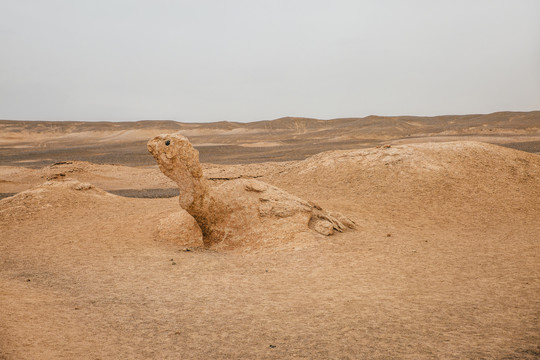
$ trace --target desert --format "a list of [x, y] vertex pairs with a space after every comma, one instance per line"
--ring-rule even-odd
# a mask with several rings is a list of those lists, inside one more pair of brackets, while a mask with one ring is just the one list
[[[538, 359], [540, 350], [540, 111], [468, 115], [343, 118], [327, 120], [291, 117], [255, 122], [184, 123], [173, 121], [104, 122], [0, 120], [0, 359], [181, 359], [363, 359]], [[187, 138], [198, 152], [203, 178], [210, 188], [233, 192], [233, 182], [252, 187], [255, 194], [279, 193], [278, 201], [290, 200], [351, 219], [355, 226], [328, 236], [296, 225], [296, 221], [309, 221], [309, 217], [294, 218], [293, 226], [281, 215], [256, 231], [243, 227], [242, 242], [221, 246], [205, 241], [197, 223], [181, 206], [186, 190], [162, 172], [147, 148], [147, 141], [161, 134], [174, 134]]]

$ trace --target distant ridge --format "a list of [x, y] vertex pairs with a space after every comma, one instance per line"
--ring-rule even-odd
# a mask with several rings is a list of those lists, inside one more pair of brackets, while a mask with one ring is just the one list
[[396, 144], [423, 142], [441, 142], [471, 140], [498, 144], [540, 155], [540, 111], [527, 112], [498, 112], [490, 114], [448, 115], [430, 117], [414, 116], [369, 116], [361, 118], [342, 118], [326, 120], [302, 117], [289, 117], [245, 123], [224, 121], [211, 123], [184, 123], [171, 120], [145, 120], [128, 122], [34, 121], [0, 120], [0, 165], [33, 167], [37, 168], [59, 161], [87, 161], [100, 164], [124, 164], [132, 166], [156, 165], [146, 148], [147, 140], [162, 133], [177, 133], [187, 136], [199, 151], [201, 162], [231, 164], [276, 161], [300, 160], [323, 151], [368, 148], [388, 144]]
[[239, 128], [254, 129], [309, 131], [327, 129], [362, 128], [372, 134], [373, 127], [389, 129], [391, 128], [400, 133], [423, 126], [433, 130], [440, 128], [447, 130], [457, 130], [466, 127], [480, 127], [488, 125], [493, 128], [503, 129], [508, 128], [517, 129], [540, 128], [540, 111], [531, 111], [529, 112], [498, 112], [487, 114], [425, 116], [382, 116], [372, 115], [364, 117], [356, 117], [338, 118], [325, 120], [305, 117], [284, 117], [272, 120], [266, 120], [243, 123], [224, 121], [205, 123], [188, 123], [171, 120], [148, 120], [117, 122], [101, 121], [97, 122], [79, 121], [46, 121], [24, 120], [0, 120], [0, 131], [13, 132], [21, 131], [44, 132], [66, 132], [105, 131], [157, 129], [169, 130], [208, 129], [230, 130]]

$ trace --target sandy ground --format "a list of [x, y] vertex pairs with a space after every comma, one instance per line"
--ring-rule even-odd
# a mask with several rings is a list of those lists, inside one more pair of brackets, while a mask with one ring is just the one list
[[141, 191], [150, 196], [170, 196], [175, 185], [154, 166], [135, 167], [78, 161], [41, 167], [0, 166], [0, 193], [18, 193], [0, 200], [0, 359], [113, 359], [117, 358], [202, 359], [246, 358], [277, 359], [373, 358], [378, 359], [536, 359], [540, 357], [540, 155], [489, 144], [459, 141], [449, 142], [425, 139], [386, 146], [326, 152], [298, 161], [229, 165], [205, 164], [204, 173], [215, 185], [238, 178], [255, 178], [283, 188], [293, 194], [357, 219], [358, 230], [307, 241], [297, 239], [281, 246], [229, 251], [185, 247], [186, 239], [163, 239], [158, 236], [158, 221], [178, 210], [178, 198], [131, 198], [104, 191]]

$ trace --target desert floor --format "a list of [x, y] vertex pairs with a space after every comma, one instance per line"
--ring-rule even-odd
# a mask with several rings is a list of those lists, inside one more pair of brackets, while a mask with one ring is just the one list
[[[361, 143], [347, 140], [337, 146], [317, 130], [320, 142], [298, 139], [309, 132], [295, 124], [296, 144], [288, 132], [275, 135], [279, 145], [252, 140], [254, 146], [202, 145], [201, 158], [216, 160], [204, 165], [205, 176], [215, 185], [238, 178], [254, 178], [278, 186], [293, 194], [354, 218], [359, 226], [355, 231], [295, 240], [271, 246], [224, 251], [189, 246], [190, 239], [159, 236], [158, 222], [179, 209], [176, 185], [160, 172], [141, 141], [168, 129], [147, 129], [125, 142], [105, 139], [104, 133], [50, 134], [26, 129], [2, 133], [0, 181], [0, 283], [0, 359], [109, 359], [113, 358], [200, 359], [252, 358], [271, 359], [300, 358], [381, 359], [536, 359], [540, 357], [540, 157], [537, 153], [540, 135], [537, 129], [495, 130], [496, 135], [426, 133], [422, 136], [368, 137]], [[287, 152], [279, 146], [294, 146], [305, 151]], [[74, 147], [78, 148], [82, 157], [68, 158]], [[236, 156], [227, 158], [219, 149], [230, 151]], [[246, 145], [251, 137], [250, 132], [240, 140]], [[135, 146], [138, 159], [128, 157]], [[115, 164], [93, 159], [113, 159]], [[326, 152], [316, 154], [317, 144]], [[207, 136], [220, 137], [208, 129]]]

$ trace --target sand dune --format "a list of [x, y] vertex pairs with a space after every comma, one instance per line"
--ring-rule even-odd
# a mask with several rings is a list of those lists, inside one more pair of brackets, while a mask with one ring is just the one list
[[492, 226], [481, 217], [485, 215], [492, 220], [499, 215], [503, 221], [507, 214], [526, 215], [534, 218], [540, 211], [540, 194], [538, 184], [540, 177], [540, 156], [494, 145], [475, 142], [449, 142], [391, 146], [351, 151], [336, 151], [322, 153], [293, 165], [277, 176], [271, 177], [274, 183], [300, 191], [314, 187], [326, 189], [324, 200], [343, 203], [356, 208], [363, 208], [362, 217], [378, 217], [392, 211], [413, 222], [417, 219], [429, 218], [439, 225], [447, 223], [471, 222], [478, 217], [478, 225]]
[[540, 285], [540, 155], [477, 142], [433, 142], [325, 152], [300, 161], [238, 165], [206, 165], [203, 172], [217, 185], [230, 179], [254, 177], [357, 219], [358, 231], [338, 234], [317, 242], [298, 242], [292, 246], [243, 251], [186, 250], [184, 244], [158, 237], [158, 221], [179, 210], [177, 198], [136, 199], [117, 196], [100, 189], [163, 188], [174, 186], [156, 169], [74, 162], [40, 168], [0, 167], [0, 187], [23, 192], [0, 201], [0, 263], [0, 358], [468, 358], [538, 358], [540, 333], [538, 318]]
[[60, 180], [70, 178], [78, 180], [82, 182], [90, 182], [99, 187], [107, 190], [130, 189], [167, 188], [176, 187], [175, 183], [171, 181], [160, 173], [158, 169], [139, 168], [117, 165], [113, 165], [93, 164], [88, 162], [74, 161], [68, 161], [53, 164], [39, 169], [31, 169], [19, 167], [0, 167], [0, 193], [6, 193], [23, 191], [49, 180]]

